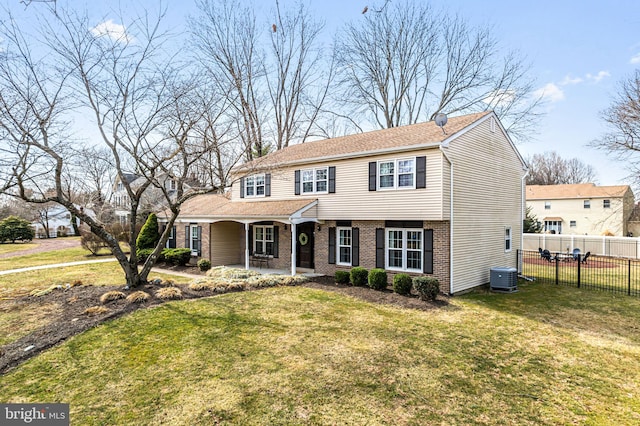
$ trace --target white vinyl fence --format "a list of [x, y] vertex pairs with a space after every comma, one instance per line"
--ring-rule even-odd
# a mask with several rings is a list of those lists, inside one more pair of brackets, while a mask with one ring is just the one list
[[553, 234], [523, 234], [523, 249], [536, 251], [540, 248], [549, 250], [551, 252], [572, 252], [574, 248], [580, 249], [581, 253], [591, 252], [594, 255], [612, 256], [638, 259], [640, 256], [640, 238], [632, 237], [620, 237], [577, 235]]

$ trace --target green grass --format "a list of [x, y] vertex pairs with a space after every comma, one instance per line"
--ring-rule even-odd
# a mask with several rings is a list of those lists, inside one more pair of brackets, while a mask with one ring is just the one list
[[2, 243], [0, 246], [0, 254], [12, 253], [37, 247], [37, 244], [33, 243]]
[[106, 258], [111, 256], [91, 256], [89, 252], [79, 247], [75, 248], [70, 248], [46, 252], [30, 254], [26, 255], [0, 259], [0, 271], [23, 268], [27, 267], [81, 261]]
[[524, 284], [516, 294], [496, 294], [480, 291], [453, 299], [450, 306], [423, 312], [371, 304], [329, 292], [298, 287], [229, 294], [213, 298], [170, 303], [101, 325], [31, 360], [4, 376], [0, 382], [0, 400], [16, 402], [68, 401], [73, 424], [361, 424], [638, 424], [640, 417], [640, 303], [638, 299], [540, 284]]

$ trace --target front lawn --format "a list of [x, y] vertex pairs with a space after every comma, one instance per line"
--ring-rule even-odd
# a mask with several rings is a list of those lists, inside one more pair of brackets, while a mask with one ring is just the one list
[[73, 424], [514, 424], [637, 424], [640, 420], [640, 300], [541, 284], [524, 284], [516, 294], [497, 294], [480, 291], [452, 299], [449, 305], [422, 312], [368, 303], [328, 291], [297, 287], [289, 287], [231, 294], [193, 301], [173, 302], [98, 326], [29, 361], [4, 376], [0, 384], [0, 400], [16, 402], [69, 402]]
[[0, 243], [0, 255], [10, 253], [12, 253], [33, 248], [39, 245], [35, 243], [30, 242], [28, 243]]

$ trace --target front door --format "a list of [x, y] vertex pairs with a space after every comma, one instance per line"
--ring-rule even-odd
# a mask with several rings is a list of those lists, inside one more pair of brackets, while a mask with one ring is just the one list
[[314, 268], [314, 223], [311, 222], [299, 224], [297, 227], [296, 262], [296, 267], [312, 269]]

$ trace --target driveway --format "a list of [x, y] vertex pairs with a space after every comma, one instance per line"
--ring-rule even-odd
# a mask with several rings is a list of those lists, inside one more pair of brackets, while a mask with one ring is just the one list
[[80, 238], [52, 238], [50, 239], [36, 239], [31, 242], [37, 244], [37, 247], [28, 248], [24, 250], [20, 250], [8, 253], [0, 254], [0, 259], [27, 255], [37, 253], [52, 251], [69, 248], [80, 247]]

